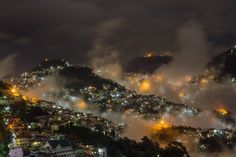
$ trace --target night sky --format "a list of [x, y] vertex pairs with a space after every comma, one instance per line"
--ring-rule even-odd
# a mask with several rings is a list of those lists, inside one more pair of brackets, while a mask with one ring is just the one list
[[175, 50], [176, 46], [176, 31], [187, 22], [192, 21], [199, 24], [205, 33], [210, 44], [216, 49], [223, 49], [233, 44], [236, 40], [236, 0], [205, 0], [203, 1], [191, 0], [96, 0], [0, 0], [0, 57], [2, 58], [13, 53], [17, 55], [16, 60], [18, 66], [18, 70], [28, 69], [32, 66], [38, 64], [43, 58], [63, 58], [73, 62], [82, 64], [88, 62], [89, 53], [93, 50], [96, 44], [101, 44], [105, 47], [117, 50], [121, 59], [125, 61], [135, 56], [143, 55], [145, 51], [152, 51]]

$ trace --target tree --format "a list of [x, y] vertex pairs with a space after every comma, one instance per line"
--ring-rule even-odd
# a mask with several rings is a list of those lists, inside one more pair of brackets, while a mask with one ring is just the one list
[[175, 141], [172, 142], [171, 141], [165, 149], [165, 156], [168, 157], [168, 156], [175, 157], [190, 157], [189, 153], [188, 153], [186, 148], [179, 142]]
[[9, 153], [9, 150], [8, 143], [4, 142], [0, 144], [0, 157], [7, 157]]
[[8, 145], [10, 142], [10, 134], [6, 129], [6, 127], [4, 123], [2, 118], [0, 118], [0, 157], [7, 157], [9, 152], [9, 148]]

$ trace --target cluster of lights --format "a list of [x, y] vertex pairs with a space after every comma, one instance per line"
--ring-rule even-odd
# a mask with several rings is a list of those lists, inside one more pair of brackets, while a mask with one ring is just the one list
[[223, 107], [218, 107], [220, 108], [216, 109], [217, 112], [223, 115], [227, 115], [228, 114], [228, 110], [227, 109]]
[[148, 80], [145, 80], [141, 81], [139, 90], [140, 90], [141, 93], [145, 93], [150, 91], [151, 89], [151, 82]]
[[75, 105], [78, 110], [85, 110], [88, 106], [88, 105], [84, 100], [80, 99], [79, 99], [76, 104], [77, 105]]
[[168, 122], [162, 119], [163, 120], [159, 120], [153, 127], [153, 132], [156, 132], [161, 130], [164, 129], [170, 128], [171, 126]]

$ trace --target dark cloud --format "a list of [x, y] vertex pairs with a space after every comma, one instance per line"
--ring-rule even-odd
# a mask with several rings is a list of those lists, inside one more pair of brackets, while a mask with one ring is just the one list
[[234, 7], [236, 3], [234, 0], [213, 0], [198, 1], [190, 0], [180, 0], [176, 1], [170, 0], [99, 0], [50, 0], [46, 1], [30, 0], [8, 0], [6, 1], [0, 1], [0, 57], [2, 58], [8, 55], [16, 52], [19, 54], [17, 58], [19, 64], [23, 69], [36, 64], [45, 57], [52, 58], [64, 58], [76, 63], [85, 63], [89, 52], [93, 51], [96, 44], [99, 43], [111, 47], [119, 52], [121, 57], [124, 61], [134, 56], [142, 54], [148, 50], [158, 51], [165, 50], [175, 50], [176, 46], [175, 38], [177, 30], [188, 21], [193, 20], [200, 24], [209, 40], [212, 44], [222, 48], [228, 46], [233, 43], [236, 37], [236, 30], [235, 11]]

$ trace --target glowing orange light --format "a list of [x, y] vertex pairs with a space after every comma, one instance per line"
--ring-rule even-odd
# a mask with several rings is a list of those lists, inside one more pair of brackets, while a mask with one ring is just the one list
[[225, 107], [221, 107], [217, 109], [217, 112], [223, 115], [226, 115], [228, 113], [227, 109], [223, 108]]
[[171, 127], [171, 125], [167, 122], [163, 120], [161, 120], [156, 124], [154, 125], [153, 130], [153, 131], [157, 131], [163, 129], [165, 129]]
[[26, 101], [28, 100], [27, 96], [22, 96], [22, 99]]
[[151, 85], [150, 81], [148, 80], [143, 80], [140, 85], [140, 92], [146, 92], [150, 91]]
[[14, 86], [10, 89], [10, 93], [14, 96], [16, 96], [16, 97], [20, 95], [16, 87]]
[[14, 129], [14, 125], [13, 124], [9, 124], [8, 126], [9, 130], [13, 130]]
[[201, 87], [205, 87], [208, 83], [208, 80], [203, 78], [202, 80], [201, 78], [200, 85]]
[[86, 109], [88, 105], [87, 104], [84, 100], [79, 100], [76, 104], [76, 108], [82, 110]]
[[183, 92], [179, 92], [178, 97], [182, 99], [185, 95], [185, 93]]
[[38, 100], [36, 98], [32, 98], [31, 100], [33, 103], [37, 103]]
[[11, 91], [13, 93], [17, 92], [15, 91], [17, 90], [13, 88]]
[[147, 52], [146, 56], [145, 57], [149, 58], [153, 56], [153, 52]]

